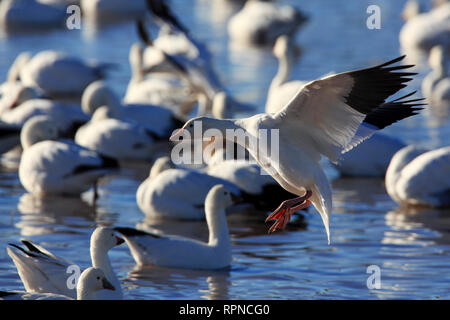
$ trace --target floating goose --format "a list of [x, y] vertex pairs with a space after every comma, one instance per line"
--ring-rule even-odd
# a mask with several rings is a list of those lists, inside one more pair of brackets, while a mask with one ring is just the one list
[[390, 161], [395, 153], [402, 148], [405, 147], [405, 143], [397, 138], [386, 135], [375, 133], [371, 138], [362, 142], [358, 147], [351, 150], [342, 155], [341, 159], [335, 164], [335, 166], [342, 176], [357, 177], [384, 177]]
[[436, 88], [441, 81], [449, 77], [450, 64], [449, 63], [447, 54], [445, 51], [446, 49], [441, 46], [434, 46], [430, 51], [429, 60], [429, 64], [432, 69], [432, 71], [425, 76], [422, 82], [422, 95], [428, 99], [433, 100], [433, 95]]
[[409, 53], [413, 53], [417, 51], [428, 52], [433, 47], [437, 45], [441, 45], [447, 48], [450, 44], [450, 3], [447, 2], [426, 13], [418, 14], [410, 18], [401, 29], [399, 34], [399, 38], [402, 49]]
[[192, 60], [181, 54], [171, 55], [164, 51], [155, 47], [142, 21], [138, 21], [137, 25], [138, 33], [142, 41], [158, 55], [158, 59], [149, 66], [146, 67], [146, 72], [168, 73], [175, 75], [184, 80], [189, 84], [189, 88], [195, 93], [206, 98], [208, 103], [201, 111], [199, 107], [199, 114], [204, 114], [214, 108], [212, 102], [218, 93], [222, 93], [227, 95], [227, 104], [226, 108], [233, 112], [247, 112], [252, 111], [256, 108], [249, 104], [236, 101], [227, 91], [223, 86], [209, 63], [199, 63], [198, 59]]
[[[115, 287], [107, 280], [103, 271], [98, 268], [90, 267], [83, 271], [80, 276], [76, 289], [76, 300], [103, 300], [105, 299], [103, 291], [114, 291]], [[73, 300], [73, 298], [64, 295], [48, 293], [39, 293], [17, 292], [0, 292], [0, 300]]]
[[10, 110], [7, 111], [0, 115], [0, 120], [11, 125], [21, 127], [30, 119], [39, 115], [46, 116], [53, 120], [56, 127], [63, 136], [73, 137], [75, 132], [78, 128], [89, 120], [89, 117], [80, 110], [79, 106], [66, 105], [46, 99], [32, 99], [26, 101]]
[[[349, 150], [381, 128], [412, 115], [420, 108], [413, 108], [420, 99], [404, 101], [400, 98], [390, 102], [384, 102], [387, 98], [403, 88], [415, 73], [395, 72], [412, 66], [390, 66], [402, 60], [404, 56], [374, 67], [347, 72], [321, 78], [306, 84], [282, 110], [275, 114], [259, 114], [249, 118], [229, 120], [222, 120], [205, 117], [191, 119], [176, 133], [171, 137], [171, 141], [177, 141], [182, 137], [186, 140], [194, 136], [194, 122], [201, 131], [201, 137], [206, 130], [214, 128], [220, 131], [223, 138], [227, 138], [227, 130], [244, 132], [250, 140], [246, 142], [239, 138], [237, 142], [246, 148], [264, 170], [272, 175], [277, 182], [288, 191], [300, 197], [284, 201], [267, 220], [277, 220], [269, 230], [284, 229], [292, 213], [313, 203], [323, 219], [329, 242], [329, 220], [332, 208], [331, 186], [319, 163], [322, 154], [332, 161], [337, 161], [341, 153]], [[260, 143], [259, 136], [267, 132], [267, 145]], [[278, 158], [274, 155], [269, 156], [269, 149], [279, 149]], [[278, 134], [278, 143], [271, 144], [272, 134]]]
[[205, 198], [212, 187], [218, 184], [222, 184], [237, 195], [241, 193], [238, 187], [231, 183], [223, 179], [211, 176], [203, 172], [197, 170], [184, 168], [174, 168], [169, 159], [167, 157], [156, 162], [151, 171], [149, 177], [140, 184], [136, 194], [136, 201], [141, 211], [148, 217], [157, 218], [191, 220], [201, 220], [205, 218], [204, 209]]
[[434, 207], [443, 207], [450, 206], [450, 180], [447, 178], [450, 171], [450, 147], [445, 147], [430, 151], [426, 149], [413, 146], [409, 146], [402, 149], [395, 154], [390, 163], [386, 175], [386, 190], [393, 200], [399, 204], [406, 205], [422, 205]]
[[[22, 239], [21, 241], [25, 248], [11, 243], [7, 249], [7, 252], [15, 264], [21, 279], [27, 292], [34, 293], [48, 293], [59, 294], [75, 298], [77, 290], [69, 288], [68, 283], [71, 275], [69, 267], [76, 264], [72, 262], [56, 256], [44, 248], [28, 240]], [[111, 266], [108, 256], [108, 251], [118, 245], [122, 244], [125, 240], [116, 236], [113, 229], [105, 227], [97, 227], [91, 235], [90, 244], [90, 250], [93, 267], [101, 269], [105, 274], [108, 281], [114, 286], [115, 290], [102, 293], [104, 299], [108, 298], [113, 299], [122, 299], [123, 297], [121, 286], [119, 281]]]
[[271, 83], [268, 92], [267, 100], [265, 108], [266, 113], [275, 113], [282, 109], [295, 95], [308, 81], [304, 81], [296, 80], [287, 82], [294, 57], [293, 46], [290, 39], [285, 35], [284, 35], [277, 38], [273, 51], [278, 60], [278, 71]]
[[83, 93], [82, 100], [82, 110], [87, 114], [93, 115], [97, 108], [102, 106], [106, 106], [116, 118], [126, 121], [130, 121], [145, 127], [155, 135], [161, 138], [169, 137], [173, 130], [178, 127], [182, 123], [174, 113], [169, 109], [151, 104], [122, 104], [114, 92], [102, 81], [97, 81], [90, 84]]
[[231, 41], [241, 44], [248, 45], [273, 45], [277, 37], [283, 34], [293, 37], [300, 26], [307, 21], [307, 17], [294, 7], [286, 5], [282, 6], [269, 2], [257, 0], [247, 1], [241, 10], [231, 18], [228, 24], [228, 31]]
[[110, 114], [111, 110], [107, 106], [102, 106], [96, 110], [90, 121], [85, 125], [79, 128], [75, 136], [75, 142], [81, 146], [119, 160], [135, 160], [139, 161], [152, 159], [157, 148], [156, 142], [161, 138], [144, 127], [132, 122], [118, 119]]
[[20, 79], [25, 86], [36, 87], [49, 96], [59, 98], [61, 97], [66, 98], [79, 97], [87, 86], [92, 82], [103, 78], [106, 70], [111, 65], [105, 64], [89, 63], [80, 59], [58, 51], [46, 50], [48, 51], [42, 51], [35, 55], [20, 71]]
[[231, 243], [226, 218], [225, 209], [233, 203], [238, 198], [230, 190], [223, 185], [215, 185], [208, 193], [204, 203], [207, 224], [209, 229], [209, 241], [206, 243], [195, 240], [177, 236], [165, 237], [141, 231], [131, 228], [124, 228], [118, 227], [114, 229], [122, 234], [137, 265], [148, 265], [181, 268], [200, 269], [221, 269], [229, 266], [231, 261]]
[[26, 190], [31, 193], [41, 196], [54, 194], [67, 195], [78, 195], [87, 190], [94, 185], [95, 186], [98, 179], [103, 176], [117, 171], [118, 165], [116, 160], [102, 155], [94, 151], [89, 150], [70, 141], [56, 141], [48, 139], [56, 139], [58, 135], [56, 124], [45, 116], [36, 116], [26, 122], [21, 132], [21, 143], [24, 150], [20, 163], [19, 170], [19, 175], [20, 181]]
[[47, 5], [35, 0], [5, 0], [0, 2], [0, 26], [9, 32], [12, 31], [36, 31], [51, 28], [64, 28], [67, 17], [66, 10], [62, 8], [58, 8], [53, 6]]

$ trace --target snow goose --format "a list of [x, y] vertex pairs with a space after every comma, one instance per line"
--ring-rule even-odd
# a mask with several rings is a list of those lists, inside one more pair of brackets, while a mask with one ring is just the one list
[[401, 29], [399, 35], [400, 44], [402, 48], [406, 52], [413, 54], [423, 52], [428, 52], [433, 47], [437, 45], [441, 45], [447, 48], [450, 44], [450, 3], [448, 2], [433, 9], [429, 12], [416, 15], [410, 18]]
[[255, 110], [255, 106], [245, 103], [236, 101], [227, 91], [223, 86], [213, 69], [210, 63], [206, 60], [207, 58], [191, 60], [182, 54], [171, 55], [155, 46], [144, 26], [143, 21], [138, 21], [137, 25], [138, 33], [142, 41], [148, 46], [149, 50], [157, 51], [158, 57], [151, 65], [146, 66], [146, 73], [166, 73], [174, 75], [184, 80], [188, 84], [191, 91], [198, 96], [206, 97], [207, 103], [203, 109], [199, 109], [199, 115], [205, 114], [215, 107], [212, 102], [217, 94], [222, 93], [227, 96], [226, 103], [226, 108], [233, 112], [247, 112]]
[[225, 209], [233, 204], [238, 198], [235, 194], [223, 185], [215, 185], [208, 193], [204, 203], [204, 209], [209, 230], [209, 241], [206, 243], [191, 239], [175, 236], [165, 237], [129, 228], [116, 227], [115, 230], [122, 234], [128, 246], [137, 265], [148, 265], [181, 268], [198, 269], [221, 269], [229, 266], [231, 261], [231, 245], [227, 222], [226, 218]]
[[[5, 0], [0, 2], [0, 26], [8, 32], [13, 31], [36, 31], [51, 28], [63, 28], [67, 17], [66, 10], [62, 8], [58, 8], [53, 6], [47, 5], [34, 0]], [[39, 15], [35, 13], [39, 11]]]
[[19, 170], [19, 175], [20, 181], [26, 190], [31, 193], [41, 196], [54, 194], [65, 195], [78, 195], [93, 186], [95, 187], [98, 179], [103, 176], [110, 173], [116, 172], [118, 168], [118, 164], [116, 160], [102, 155], [94, 151], [89, 150], [70, 141], [56, 141], [48, 139], [56, 139], [58, 135], [56, 124], [45, 116], [36, 116], [26, 122], [21, 132], [21, 143], [24, 150], [20, 161]]
[[[19, 246], [15, 244], [10, 244], [6, 251], [13, 261], [17, 269], [26, 291], [33, 293], [50, 293], [59, 294], [75, 298], [76, 296], [76, 290], [68, 285], [72, 273], [68, 272], [70, 266], [75, 265], [74, 263], [60, 257], [56, 256], [44, 248], [26, 239], [22, 239], [21, 241], [25, 248]], [[106, 227], [98, 227], [93, 232], [90, 239], [90, 252], [93, 267], [101, 269], [105, 274], [108, 281], [114, 286], [115, 290], [103, 293], [103, 299], [122, 299], [123, 296], [120, 282], [112, 268], [108, 256], [108, 251], [124, 242], [122, 238], [116, 236], [113, 229]]]
[[448, 59], [448, 54], [446, 53], [446, 49], [441, 46], [434, 46], [430, 51], [429, 60], [429, 64], [432, 69], [432, 71], [425, 76], [422, 82], [422, 93], [424, 97], [431, 100], [435, 89], [439, 83], [441, 81], [449, 77], [449, 69], [450, 67]]
[[237, 186], [221, 178], [214, 177], [198, 170], [185, 168], [172, 168], [174, 164], [170, 164], [170, 160], [167, 158], [164, 160], [159, 160], [152, 168], [149, 177], [140, 184], [136, 194], [136, 199], [139, 209], [148, 217], [162, 219], [201, 220], [205, 218], [204, 209], [204, 205], [205, 199], [210, 189], [217, 184], [222, 184], [232, 191], [236, 194], [242, 194]]
[[[104, 273], [101, 269], [90, 267], [82, 272], [78, 281], [76, 289], [76, 300], [105, 300], [104, 293], [109, 290], [115, 291], [115, 287], [107, 280]], [[64, 295], [48, 293], [39, 293], [17, 292], [0, 292], [0, 300], [73, 300], [73, 298]]]
[[46, 99], [32, 99], [26, 101], [19, 105], [7, 111], [0, 115], [0, 120], [11, 125], [22, 127], [29, 119], [39, 115], [47, 116], [54, 121], [56, 127], [63, 136], [73, 137], [75, 132], [78, 128], [89, 120], [89, 117], [80, 110], [79, 106], [66, 105]]
[[[282, 110], [275, 114], [259, 114], [249, 118], [220, 120], [206, 117], [200, 117], [189, 120], [184, 126], [171, 137], [171, 141], [186, 140], [203, 134], [208, 129], [219, 130], [222, 138], [234, 141], [237, 133], [245, 133], [246, 139], [238, 139], [237, 143], [247, 149], [265, 171], [271, 174], [283, 188], [300, 197], [284, 201], [267, 220], [277, 220], [269, 230], [284, 229], [292, 213], [305, 207], [312, 203], [321, 215], [329, 241], [329, 222], [332, 206], [331, 188], [328, 180], [319, 163], [322, 154], [332, 161], [337, 161], [340, 154], [349, 150], [378, 130], [399, 120], [415, 114], [415, 103], [421, 99], [401, 101], [412, 93], [390, 102], [384, 102], [387, 98], [403, 88], [415, 73], [393, 72], [413, 66], [390, 66], [406, 57], [404, 56], [374, 67], [341, 73], [309, 82], [297, 94]], [[263, 136], [266, 143], [260, 143]], [[271, 153], [278, 148], [279, 152]]]
[[81, 0], [80, 3], [83, 14], [90, 20], [109, 21], [115, 21], [127, 19], [135, 19], [143, 17], [145, 15], [146, 7], [145, 0], [130, 0], [125, 2], [121, 0]]
[[257, 0], [249, 0], [240, 11], [231, 18], [228, 24], [228, 31], [231, 41], [245, 45], [273, 45], [278, 36], [285, 34], [291, 37], [294, 36], [297, 30], [308, 19], [301, 12], [294, 7], [286, 5], [282, 6], [269, 2]]
[[104, 106], [110, 109], [112, 114], [119, 119], [126, 121], [130, 121], [140, 125], [146, 128], [158, 137], [163, 138], [169, 137], [172, 132], [176, 128], [182, 123], [172, 110], [160, 106], [149, 104], [122, 104], [116, 94], [102, 81], [97, 81], [90, 84], [83, 93], [82, 100], [82, 110], [87, 114], [93, 115], [97, 108]]
[[405, 143], [397, 138], [386, 135], [376, 133], [369, 139], [364, 141], [357, 147], [343, 154], [339, 161], [334, 165], [342, 176], [357, 177], [384, 177], [389, 164], [393, 156], [397, 151], [406, 146]]
[[49, 96], [59, 98], [67, 98], [80, 97], [84, 89], [92, 82], [100, 79], [104, 77], [104, 72], [110, 65], [105, 63], [103, 64], [88, 62], [59, 51], [46, 50], [38, 53], [20, 70], [20, 79], [25, 86], [36, 87]]
[[0, 100], [0, 117], [4, 113], [9, 111], [29, 100], [42, 98], [42, 95], [35, 89], [30, 87], [26, 87], [19, 83], [15, 83], [9, 82], [5, 91]]
[[304, 86], [309, 81], [301, 81], [299, 80], [287, 82], [294, 57], [293, 46], [290, 39], [285, 34], [277, 38], [273, 51], [278, 60], [278, 72], [272, 80], [268, 92], [265, 109], [266, 113], [274, 113], [280, 110], [293, 98], [300, 88]]
[[145, 160], [149, 160], [154, 157], [154, 153], [157, 149], [157, 143], [159, 137], [144, 127], [129, 121], [121, 120], [111, 114], [111, 110], [104, 105], [96, 110], [90, 121], [85, 125], [79, 128], [75, 135], [75, 142], [81, 146], [119, 160], [135, 160], [140, 161]]
[[450, 206], [450, 181], [447, 176], [450, 171], [450, 147], [444, 147], [430, 151], [426, 149], [413, 146], [409, 146], [402, 149], [395, 154], [390, 163], [386, 175], [386, 190], [393, 200], [400, 204], [407, 205], [422, 205], [434, 207], [443, 207]]

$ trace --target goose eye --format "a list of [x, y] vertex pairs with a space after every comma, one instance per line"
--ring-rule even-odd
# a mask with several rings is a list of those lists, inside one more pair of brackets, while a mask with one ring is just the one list
[[100, 280], [100, 277], [97, 277], [97, 280]]

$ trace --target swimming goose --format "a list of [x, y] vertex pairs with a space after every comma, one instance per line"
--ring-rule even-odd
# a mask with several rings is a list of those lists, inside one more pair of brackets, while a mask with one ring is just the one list
[[307, 21], [307, 17], [294, 7], [286, 5], [282, 6], [267, 1], [251, 0], [246, 2], [243, 8], [229, 20], [228, 27], [228, 32], [231, 41], [245, 45], [268, 45], [272, 46], [275, 42], [276, 38], [285, 33], [289, 38], [294, 36], [300, 26]]
[[227, 91], [223, 86], [209, 63], [198, 63], [199, 59], [192, 60], [181, 54], [171, 55], [155, 46], [144, 26], [143, 21], [138, 21], [137, 26], [138, 33], [142, 41], [148, 46], [148, 50], [156, 51], [158, 58], [145, 68], [147, 73], [164, 73], [174, 75], [182, 79], [188, 84], [191, 91], [198, 96], [202, 96], [207, 99], [205, 107], [199, 110], [199, 115], [209, 112], [216, 107], [212, 103], [217, 94], [224, 94], [227, 96], [226, 103], [226, 108], [233, 112], [247, 112], [255, 110], [255, 106], [245, 103], [236, 101]]
[[175, 168], [168, 158], [165, 158], [156, 162], [152, 168], [149, 177], [140, 184], [136, 194], [136, 199], [139, 209], [148, 217], [166, 219], [197, 220], [201, 220], [205, 218], [204, 207], [205, 198], [212, 187], [218, 184], [224, 185], [230, 190], [236, 194], [241, 194], [239, 188], [232, 183], [220, 178], [211, 176], [203, 172], [194, 169], [182, 168]]
[[81, 146], [100, 153], [106, 156], [114, 158], [118, 160], [135, 160], [139, 161], [152, 159], [157, 148], [157, 141], [161, 138], [144, 127], [132, 122], [120, 119], [111, 114], [111, 109], [105, 106], [97, 108], [97, 109], [89, 122], [78, 129], [75, 135], [75, 142]]
[[71, 141], [55, 141], [49, 139], [56, 139], [58, 135], [56, 124], [45, 116], [36, 116], [26, 122], [21, 132], [21, 143], [24, 150], [20, 161], [19, 172], [20, 182], [28, 192], [41, 196], [54, 194], [65, 195], [78, 195], [91, 187], [96, 185], [97, 180], [104, 175], [116, 172], [118, 168], [118, 164], [116, 160], [102, 155], [94, 151], [89, 150], [76, 144]]
[[97, 81], [90, 84], [83, 93], [82, 100], [82, 109], [86, 114], [93, 115], [96, 110], [102, 106], [106, 106], [117, 119], [133, 122], [144, 127], [150, 131], [156, 136], [163, 138], [169, 137], [173, 130], [182, 123], [174, 113], [169, 109], [160, 106], [149, 104], [122, 104], [116, 94], [102, 81]]
[[177, 236], [171, 236], [165, 237], [129, 228], [116, 227], [115, 230], [121, 234], [129, 247], [136, 264], [141, 265], [148, 265], [181, 268], [200, 269], [221, 269], [229, 266], [231, 261], [231, 243], [226, 218], [225, 209], [237, 200], [237, 196], [231, 191], [223, 185], [215, 185], [208, 193], [204, 203], [206, 219], [209, 230], [209, 241], [206, 243], [200, 241]]
[[404, 142], [397, 138], [379, 133], [375, 133], [370, 139], [364, 141], [357, 147], [343, 154], [337, 163], [333, 164], [342, 176], [353, 177], [384, 177], [389, 164], [394, 154], [399, 150], [406, 146]]
[[423, 79], [421, 88], [422, 90], [422, 95], [428, 99], [433, 100], [433, 94], [438, 84], [443, 80], [449, 77], [450, 63], [449, 65], [448, 54], [445, 48], [441, 46], [435, 46], [430, 50], [429, 59], [429, 64], [432, 69]]
[[444, 147], [430, 151], [430, 150], [413, 146], [407, 146], [396, 153], [390, 163], [386, 175], [386, 189], [391, 198], [400, 205], [422, 205], [434, 207], [443, 207], [450, 206], [450, 183], [448, 176], [450, 169], [450, 147]]
[[[65, 8], [59, 8], [49, 5], [44, 4], [38, 1], [32, 0], [4, 0], [0, 2], [0, 26], [8, 32], [13, 31], [38, 31], [50, 28], [64, 28], [67, 16]], [[39, 11], [39, 15], [35, 13]]]
[[46, 99], [32, 99], [24, 102], [6, 111], [0, 115], [0, 120], [11, 125], [21, 127], [30, 119], [36, 116], [41, 115], [46, 116], [53, 120], [58, 131], [64, 136], [69, 137], [73, 137], [75, 132], [78, 128], [89, 120], [89, 117], [80, 110], [79, 106], [66, 105]]
[[308, 83], [308, 81], [295, 80], [293, 81], [287, 81], [289, 77], [290, 72], [294, 58], [293, 46], [290, 39], [285, 34], [277, 38], [273, 51], [278, 60], [278, 71], [274, 78], [273, 78], [268, 91], [265, 109], [265, 113], [274, 113], [280, 110], [294, 97], [298, 90]]
[[[404, 56], [374, 67], [341, 73], [308, 82], [282, 110], [275, 114], [259, 114], [249, 118], [221, 120], [205, 117], [200, 117], [189, 120], [183, 127], [171, 137], [172, 142], [181, 139], [189, 141], [190, 137], [202, 136], [207, 129], [215, 129], [220, 131], [223, 138], [234, 141], [237, 137], [226, 132], [243, 133], [250, 139], [238, 139], [237, 143], [248, 150], [262, 168], [271, 175], [283, 188], [300, 197], [284, 201], [267, 220], [277, 220], [269, 230], [284, 229], [292, 213], [305, 207], [312, 203], [321, 215], [329, 241], [329, 221], [332, 207], [331, 188], [328, 180], [319, 163], [321, 156], [326, 156], [332, 161], [337, 161], [340, 154], [351, 149], [378, 130], [397, 121], [415, 114], [415, 103], [421, 99], [401, 101], [412, 94], [385, 103], [387, 98], [403, 88], [415, 73], [395, 72], [412, 66], [390, 66], [402, 60]], [[276, 150], [280, 152], [269, 155], [269, 150]], [[266, 143], [261, 143], [263, 136]], [[194, 123], [196, 132], [194, 136]]]
[[[80, 276], [76, 289], [76, 300], [105, 300], [104, 292], [108, 290], [114, 291], [115, 287], [107, 280], [104, 273], [101, 269], [90, 267], [83, 271]], [[17, 292], [0, 292], [0, 300], [73, 300], [73, 298], [64, 295], [48, 293], [39, 293]]]
[[35, 87], [39, 89], [47, 95], [55, 98], [78, 97], [82, 94], [84, 89], [92, 82], [103, 78], [106, 70], [111, 65], [104, 63], [101, 64], [88, 62], [59, 51], [46, 50], [38, 53], [21, 69], [20, 74], [21, 82], [26, 86]]
[[[48, 293], [59, 294], [75, 298], [77, 296], [75, 288], [69, 288], [69, 279], [73, 273], [69, 272], [69, 267], [76, 264], [63, 258], [56, 256], [44, 248], [26, 239], [20, 240], [26, 248], [23, 248], [15, 244], [10, 244], [6, 251], [13, 261], [17, 269], [26, 291], [32, 293]], [[123, 238], [117, 237], [113, 229], [106, 227], [97, 227], [92, 234], [90, 240], [90, 252], [93, 267], [101, 269], [104, 273], [108, 281], [114, 286], [115, 290], [102, 292], [102, 299], [122, 299], [123, 296], [120, 282], [112, 268], [108, 256], [108, 251], [124, 242]]]
[[435, 8], [428, 12], [416, 15], [410, 18], [401, 29], [399, 35], [400, 44], [403, 50], [408, 53], [423, 52], [428, 52], [433, 47], [437, 45], [441, 45], [447, 48], [450, 44], [450, 3], [448, 2]]

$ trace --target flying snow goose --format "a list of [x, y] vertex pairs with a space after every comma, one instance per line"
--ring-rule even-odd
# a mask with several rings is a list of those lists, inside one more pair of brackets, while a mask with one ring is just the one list
[[223, 185], [215, 185], [208, 193], [204, 203], [204, 209], [209, 230], [209, 239], [207, 243], [178, 236], [162, 236], [149, 233], [130, 228], [126, 228], [116, 227], [115, 230], [122, 234], [137, 265], [148, 265], [181, 268], [198, 269], [221, 269], [229, 266], [231, 261], [231, 245], [226, 216], [225, 209], [231, 205], [237, 200], [237, 196], [231, 191]]
[[122, 104], [116, 94], [102, 81], [97, 81], [90, 84], [83, 93], [82, 100], [82, 109], [86, 114], [93, 115], [97, 108], [104, 106], [110, 109], [112, 114], [120, 120], [130, 121], [146, 128], [156, 136], [163, 138], [169, 137], [173, 130], [182, 124], [181, 120], [176, 116], [172, 110], [160, 106], [149, 104]]
[[426, 149], [413, 146], [407, 146], [396, 153], [390, 163], [386, 175], [386, 189], [391, 198], [399, 204], [406, 205], [422, 205], [434, 207], [446, 207], [450, 206], [450, 181], [448, 178], [450, 170], [450, 147], [444, 147], [430, 151]]
[[[90, 267], [82, 272], [78, 281], [76, 289], [76, 300], [105, 300], [106, 298], [104, 292], [110, 290], [114, 292], [115, 288], [107, 279], [103, 271], [98, 268]], [[0, 300], [73, 300], [73, 298], [68, 296], [50, 293], [39, 293], [17, 292], [0, 292]]]
[[[39, 2], [35, 0], [5, 0], [0, 2], [0, 26], [8, 32], [23, 31], [36, 31], [51, 28], [64, 28], [67, 17], [65, 8], [59, 8]], [[35, 13], [39, 11], [39, 15]]]
[[243, 8], [229, 20], [228, 27], [228, 31], [231, 41], [237, 43], [245, 45], [273, 45], [277, 37], [283, 34], [293, 37], [301, 25], [308, 20], [297, 8], [288, 5], [282, 6], [269, 2], [257, 0], [246, 1], [246, 3]]
[[62, 135], [73, 137], [76, 130], [78, 128], [89, 120], [89, 117], [80, 110], [79, 106], [66, 105], [46, 99], [33, 99], [25, 101], [21, 104], [16, 106], [0, 115], [0, 120], [11, 125], [22, 127], [29, 119], [39, 115], [47, 116], [54, 121], [56, 127]]
[[92, 82], [103, 78], [105, 71], [110, 65], [105, 63], [104, 64], [88, 62], [59, 51], [46, 50], [38, 53], [21, 69], [20, 74], [21, 81], [25, 86], [36, 87], [49, 96], [58, 98], [62, 97], [65, 98], [80, 97], [84, 89]]
[[343, 154], [339, 161], [334, 165], [342, 176], [353, 177], [384, 177], [389, 164], [393, 156], [397, 151], [406, 146], [404, 142], [397, 138], [386, 135], [376, 133], [369, 139], [364, 141], [357, 147]]
[[[282, 110], [275, 114], [259, 114], [249, 118], [222, 120], [205, 117], [200, 117], [189, 120], [184, 126], [171, 137], [172, 142], [181, 139], [187, 140], [194, 136], [194, 123], [202, 124], [195, 127], [200, 128], [202, 136], [205, 131], [213, 128], [219, 130], [225, 139], [235, 140], [235, 136], [227, 135], [227, 129], [237, 132], [244, 132], [250, 139], [238, 139], [237, 143], [245, 147], [265, 171], [269, 173], [284, 189], [300, 197], [284, 201], [267, 220], [277, 220], [269, 230], [284, 229], [292, 213], [305, 207], [312, 203], [321, 215], [330, 242], [329, 223], [332, 206], [331, 188], [328, 180], [319, 163], [322, 154], [335, 162], [341, 153], [351, 149], [378, 130], [397, 121], [412, 115], [420, 108], [414, 108], [416, 102], [423, 99], [401, 101], [412, 93], [390, 102], [384, 101], [403, 87], [415, 73], [401, 72], [393, 72], [411, 67], [410, 65], [396, 66], [391, 65], [402, 60], [403, 56], [374, 67], [341, 73], [312, 81], [303, 87], [291, 101]], [[259, 143], [260, 135], [264, 135], [266, 144]], [[277, 148], [279, 152], [272, 155], [270, 151]]]
[[275, 113], [282, 109], [295, 95], [301, 87], [308, 83], [308, 81], [295, 80], [293, 81], [286, 81], [288, 80], [294, 57], [293, 46], [290, 39], [285, 34], [277, 38], [273, 51], [278, 60], [278, 72], [272, 80], [268, 91], [265, 109], [266, 113]]
[[144, 127], [129, 121], [121, 120], [110, 114], [111, 110], [107, 106], [102, 106], [96, 110], [90, 121], [86, 124], [79, 128], [75, 135], [75, 142], [81, 146], [119, 160], [135, 160], [139, 161], [153, 159], [154, 153], [157, 149], [159, 137]]
[[[63, 258], [56, 256], [44, 248], [26, 239], [22, 239], [21, 241], [25, 248], [19, 246], [15, 244], [10, 244], [6, 251], [13, 261], [17, 269], [26, 291], [33, 293], [48, 293], [59, 294], [71, 297], [76, 299], [76, 290], [68, 287], [69, 277], [74, 274], [69, 272], [69, 267], [76, 264]], [[108, 251], [124, 242], [123, 238], [117, 237], [113, 229], [106, 227], [98, 227], [93, 232], [90, 239], [90, 252], [93, 267], [101, 269], [105, 274], [108, 281], [114, 286], [115, 290], [102, 293], [104, 299], [108, 298], [113, 299], [122, 299], [123, 296], [120, 282], [113, 270], [108, 257]]]
[[96, 152], [80, 146], [70, 141], [55, 141], [49, 139], [56, 139], [58, 135], [56, 124], [45, 116], [36, 116], [26, 122], [21, 132], [21, 143], [24, 150], [20, 161], [19, 172], [20, 181], [26, 190], [31, 193], [41, 196], [54, 194], [65, 195], [78, 195], [87, 190], [94, 185], [95, 186], [98, 179], [103, 176], [117, 171], [118, 165], [116, 160], [102, 155]]

